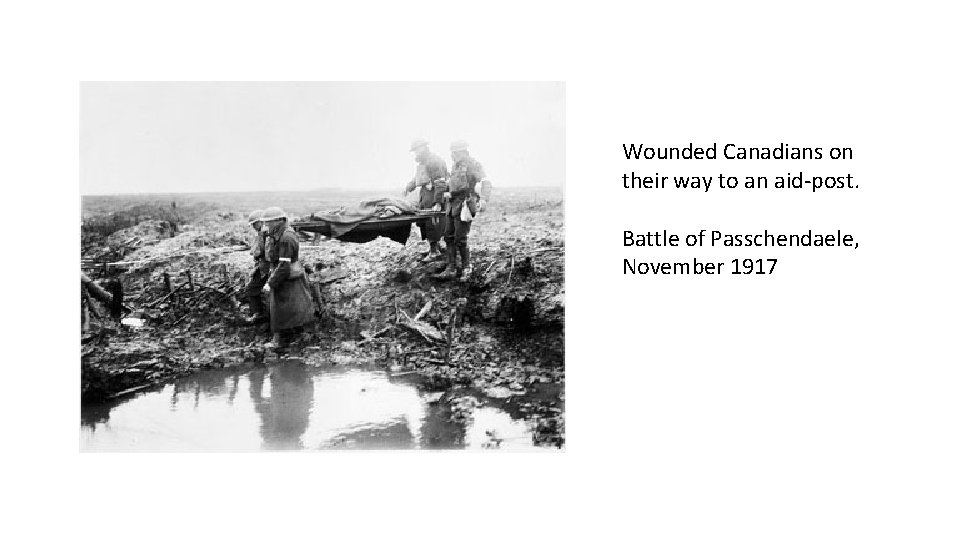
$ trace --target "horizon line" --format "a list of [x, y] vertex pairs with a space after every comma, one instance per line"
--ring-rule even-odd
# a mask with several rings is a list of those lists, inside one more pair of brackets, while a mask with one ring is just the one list
[[[329, 188], [295, 189], [258, 189], [235, 191], [183, 191], [153, 192], [113, 192], [91, 193], [80, 193], [80, 197], [93, 196], [168, 195], [228, 194], [249, 193], [274, 193], [278, 192], [297, 193], [319, 192], [328, 191], [354, 192], [394, 190], [397, 188], [353, 188], [331, 187]], [[565, 189], [564, 185], [503, 186], [493, 185], [495, 190], [510, 189]]]

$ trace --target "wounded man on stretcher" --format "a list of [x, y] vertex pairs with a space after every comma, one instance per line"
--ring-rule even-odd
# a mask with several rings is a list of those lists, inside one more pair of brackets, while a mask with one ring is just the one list
[[308, 217], [291, 224], [296, 230], [318, 233], [343, 241], [363, 243], [371, 241], [379, 236], [383, 236], [400, 243], [405, 243], [409, 235], [411, 225], [422, 220], [438, 219], [441, 212], [418, 211], [414, 205], [402, 199], [390, 198], [381, 198], [361, 202], [356, 208], [348, 209], [342, 208], [334, 212], [314, 213]]

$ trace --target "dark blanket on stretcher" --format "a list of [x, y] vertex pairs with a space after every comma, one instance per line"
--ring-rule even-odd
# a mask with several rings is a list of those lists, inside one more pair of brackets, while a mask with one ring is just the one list
[[416, 207], [406, 200], [393, 198], [380, 198], [369, 200], [361, 201], [357, 208], [351, 209], [342, 209], [335, 212], [316, 214], [317, 217], [330, 223], [333, 237], [337, 238], [351, 231], [360, 223], [368, 220], [399, 215], [410, 215], [416, 213]]

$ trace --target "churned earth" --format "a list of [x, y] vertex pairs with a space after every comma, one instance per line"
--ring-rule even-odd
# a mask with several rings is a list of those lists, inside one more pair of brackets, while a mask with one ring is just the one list
[[[86, 450], [125, 448], [122, 437], [112, 447], [90, 434], [119, 429], [127, 409], [160, 396], [180, 396], [178, 385], [203, 385], [196, 377], [241, 381], [255, 386], [259, 376], [293, 391], [288, 412], [271, 401], [272, 415], [301, 413], [310, 425], [338, 424], [323, 415], [334, 407], [303, 406], [331, 399], [353, 403], [348, 390], [359, 378], [382, 383], [386, 395], [406, 395], [393, 418], [407, 418], [406, 423], [348, 422], [317, 440], [289, 436], [278, 444], [263, 428], [266, 415], [240, 415], [260, 425], [260, 447], [300, 449], [384, 447], [439, 448], [514, 448], [508, 441], [520, 439], [537, 447], [564, 446], [564, 222], [562, 193], [558, 190], [505, 190], [496, 191], [493, 200], [475, 220], [471, 234], [474, 275], [466, 282], [440, 280], [436, 276], [444, 263], [422, 260], [429, 248], [414, 229], [405, 246], [382, 237], [362, 245], [321, 238], [303, 238], [300, 253], [311, 282], [320, 285], [322, 305], [320, 321], [305, 330], [283, 357], [263, 348], [270, 336], [265, 328], [243, 325], [245, 309], [241, 292], [252, 265], [247, 248], [252, 232], [243, 217], [252, 206], [246, 195], [231, 197], [211, 194], [178, 202], [181, 216], [197, 205], [204, 209], [172, 228], [150, 222], [148, 209], [138, 224], [99, 236], [84, 234], [83, 254], [94, 279], [119, 279], [123, 285], [125, 310], [120, 324], [94, 304], [99, 316], [83, 335], [81, 379]], [[282, 204], [294, 217], [347, 204], [350, 198], [299, 197], [300, 206], [286, 195], [257, 194], [259, 206]], [[97, 223], [102, 223], [111, 203], [97, 198]], [[292, 372], [298, 373], [293, 387], [283, 376]], [[217, 403], [221, 394], [199, 392]], [[180, 417], [171, 416], [172, 427], [181, 425]], [[246, 402], [256, 410], [254, 396]], [[361, 384], [355, 392], [371, 391]]]

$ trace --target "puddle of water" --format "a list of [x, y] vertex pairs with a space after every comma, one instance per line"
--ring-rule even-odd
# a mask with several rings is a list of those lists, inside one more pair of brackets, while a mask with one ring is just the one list
[[230, 451], [348, 449], [418, 449], [447, 448], [535, 450], [530, 424], [489, 403], [464, 407], [454, 394], [431, 392], [418, 386], [416, 377], [391, 377], [385, 371], [359, 367], [312, 368], [294, 361], [257, 368], [200, 372], [151, 392], [142, 393], [124, 401], [84, 407], [81, 420], [81, 451]]

